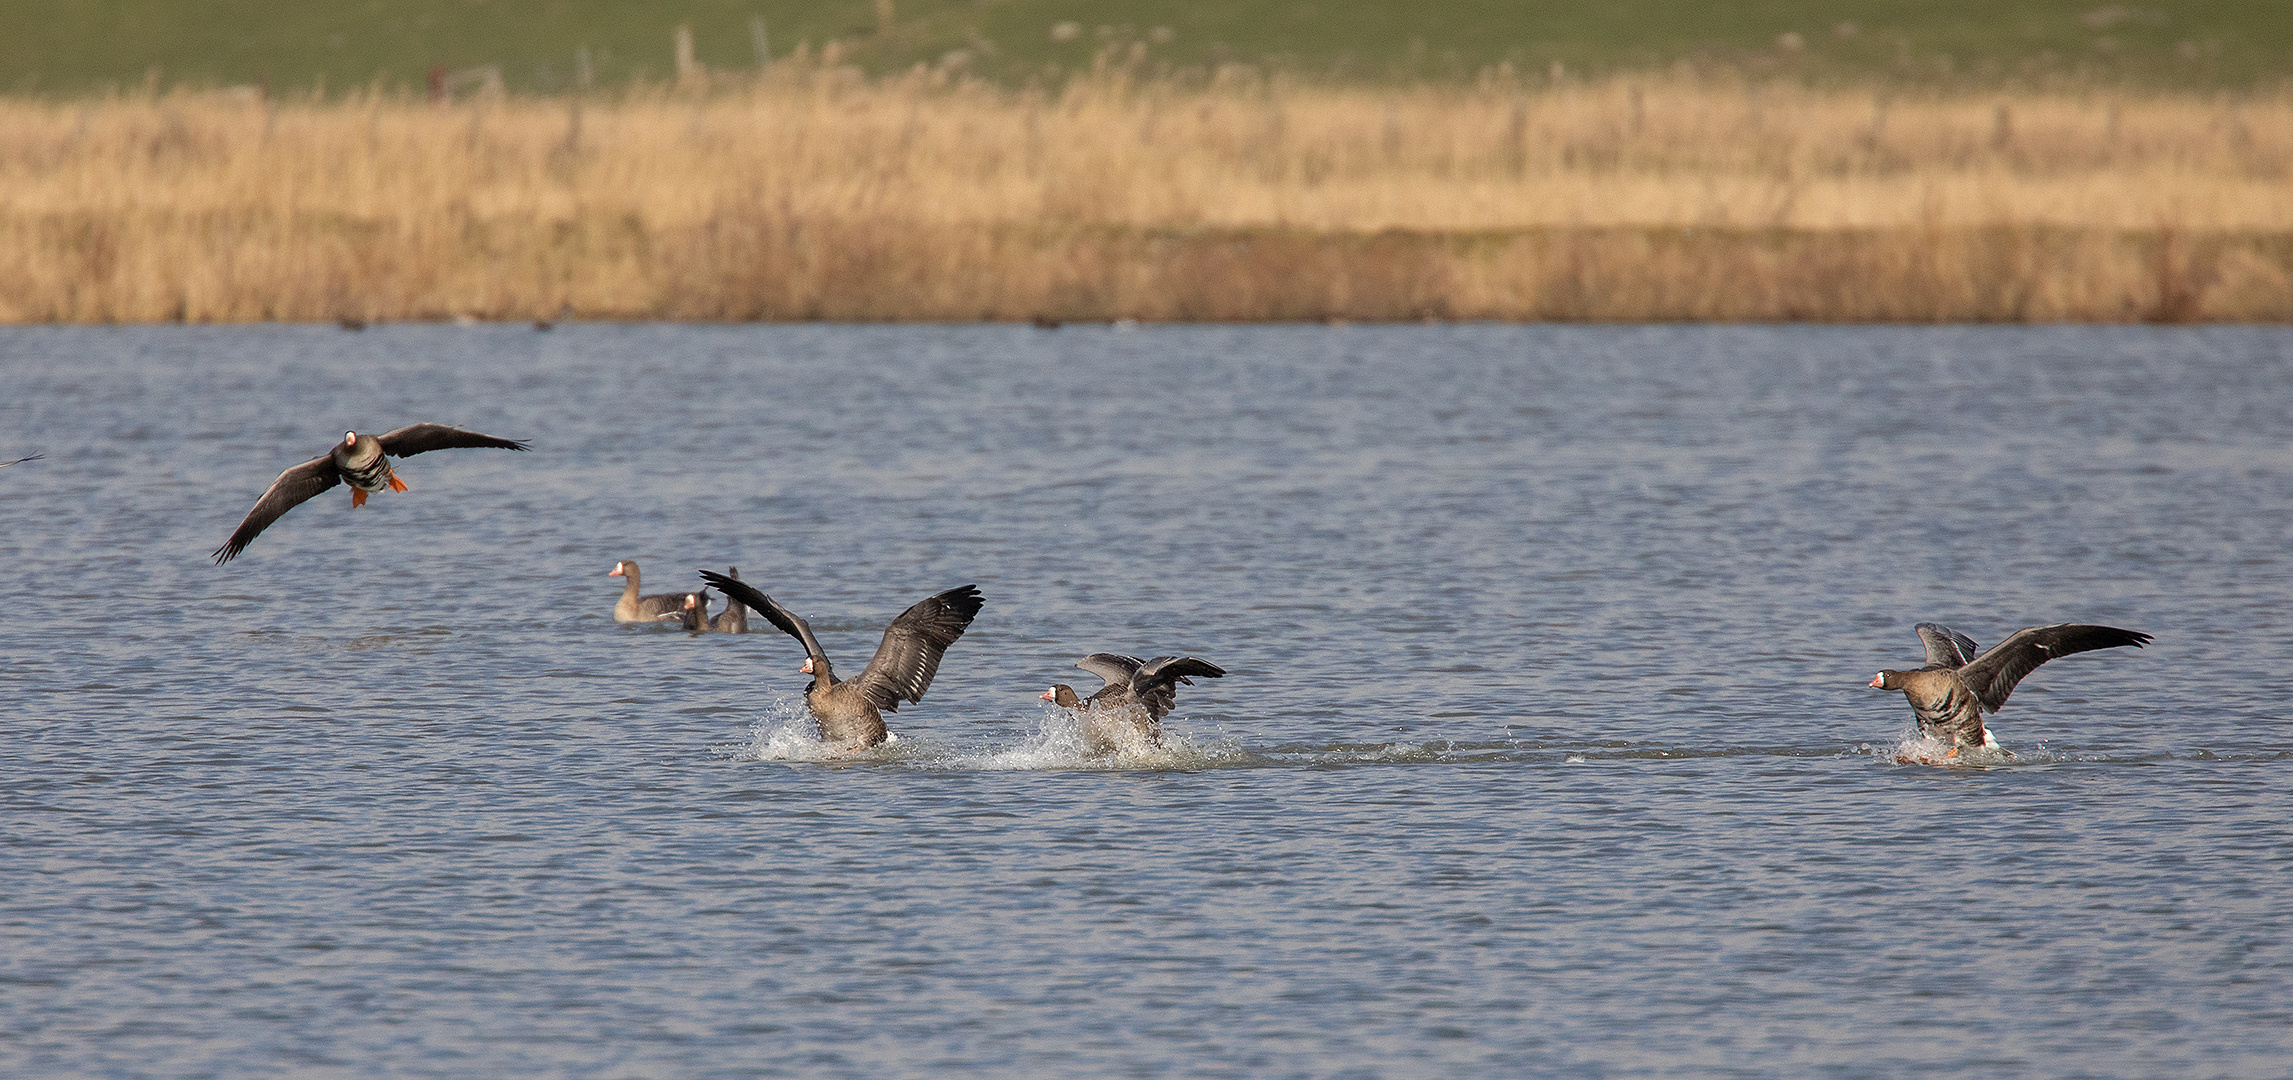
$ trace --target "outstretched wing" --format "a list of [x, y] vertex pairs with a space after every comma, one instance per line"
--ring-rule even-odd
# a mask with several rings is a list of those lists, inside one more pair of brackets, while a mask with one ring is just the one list
[[0, 462], [0, 467], [5, 467], [10, 465], [42, 459], [44, 455], [40, 453], [34, 453], [23, 457], [5, 462]]
[[1225, 675], [1224, 670], [1209, 662], [1195, 657], [1161, 656], [1146, 662], [1131, 678], [1130, 689], [1152, 718], [1159, 721], [1175, 708], [1175, 687], [1180, 682], [1188, 682], [1188, 676], [1216, 678]]
[[1140, 659], [1122, 654], [1095, 653], [1082, 658], [1075, 667], [1100, 677], [1106, 688], [1121, 688], [1129, 686], [1133, 677], [1144, 664]]
[[263, 531], [279, 518], [299, 504], [340, 483], [341, 478], [330, 455], [324, 455], [281, 472], [226, 542], [212, 553], [215, 564], [220, 565], [234, 558]]
[[1915, 629], [1924, 646], [1926, 655], [1925, 668], [1957, 669], [1973, 661], [1982, 652], [1974, 640], [1939, 623], [1923, 622], [1916, 625]]
[[496, 448], [523, 451], [530, 449], [525, 441], [503, 439], [445, 425], [424, 423], [403, 427], [376, 437], [384, 453], [398, 457], [406, 457], [436, 450], [455, 448]]
[[2021, 678], [2052, 658], [2093, 650], [2126, 646], [2142, 647], [2152, 639], [2151, 635], [2107, 626], [2065, 623], [2022, 629], [1958, 671], [1959, 679], [1974, 692], [1983, 709], [1995, 713], [2002, 707]]
[[945, 650], [964, 633], [984, 603], [976, 587], [967, 585], [926, 598], [903, 612], [887, 628], [876, 653], [863, 671], [852, 680], [871, 703], [882, 711], [895, 711], [901, 701], [918, 702], [935, 676]]
[[803, 643], [809, 657], [826, 658], [807, 622], [754, 588], [736, 578], [703, 570], [698, 573], [732, 601], [743, 605], [763, 616], [769, 623]]

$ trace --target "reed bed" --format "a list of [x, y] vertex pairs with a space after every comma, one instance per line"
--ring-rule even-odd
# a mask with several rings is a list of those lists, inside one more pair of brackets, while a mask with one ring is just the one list
[[1649, 75], [1529, 89], [1497, 76], [1473, 85], [1390, 90], [1293, 84], [1234, 74], [1184, 85], [1103, 73], [1054, 94], [915, 76], [871, 82], [846, 69], [791, 64], [744, 83], [562, 98], [492, 97], [446, 105], [370, 93], [333, 101], [269, 101], [252, 92], [179, 93], [78, 102], [0, 99], [0, 321], [33, 322], [610, 318], [937, 320], [1006, 319], [1451, 319], [1988, 321], [2293, 320], [2293, 96], [2284, 92], [2196, 95], [2121, 90], [1913, 95]]

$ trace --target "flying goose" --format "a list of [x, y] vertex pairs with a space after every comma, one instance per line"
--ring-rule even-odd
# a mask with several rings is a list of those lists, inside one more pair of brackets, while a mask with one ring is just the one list
[[408, 488], [394, 473], [387, 460], [388, 456], [403, 457], [449, 448], [495, 448], [524, 451], [529, 448], [525, 441], [503, 439], [445, 425], [427, 423], [411, 425], [377, 436], [349, 432], [325, 454], [281, 472], [227, 541], [212, 553], [217, 566], [234, 558], [271, 524], [299, 504], [340, 483], [348, 482], [353, 487], [353, 508], [363, 505], [369, 493], [385, 490], [403, 491]]
[[2143, 647], [2153, 635], [2100, 625], [2062, 623], [2022, 629], [1980, 656], [1974, 640], [1937, 623], [1923, 622], [1914, 627], [1926, 650], [1925, 666], [1913, 671], [1880, 670], [1867, 686], [1904, 693], [1915, 713], [1922, 735], [1951, 744], [1945, 757], [1957, 757], [1962, 747], [1996, 746], [1982, 720], [1983, 712], [1997, 713], [2022, 678], [2052, 658], [2088, 651], [2126, 646]]
[[934, 677], [946, 649], [962, 636], [984, 603], [975, 585], [951, 589], [917, 602], [889, 624], [869, 664], [853, 679], [839, 683], [829, 660], [804, 620], [739, 579], [703, 570], [699, 574], [732, 601], [746, 606], [803, 644], [808, 657], [799, 671], [814, 676], [806, 691], [806, 702], [823, 741], [839, 742], [854, 750], [882, 744], [888, 734], [881, 713], [896, 711], [901, 702], [918, 703]]
[[608, 572], [608, 576], [622, 576], [627, 581], [624, 590], [612, 611], [615, 622], [652, 622], [685, 618], [688, 600], [696, 600], [705, 612], [706, 596], [698, 592], [668, 593], [640, 596], [640, 568], [634, 560], [620, 560]]
[[1094, 653], [1074, 665], [1101, 678], [1105, 686], [1084, 700], [1067, 684], [1055, 684], [1039, 697], [1082, 714], [1086, 750], [1095, 754], [1114, 751], [1127, 742], [1143, 741], [1149, 745], [1160, 745], [1160, 721], [1174, 709], [1176, 684], [1192, 682], [1189, 676], [1219, 678], [1226, 671], [1197, 657], [1162, 656], [1146, 661], [1120, 654]]

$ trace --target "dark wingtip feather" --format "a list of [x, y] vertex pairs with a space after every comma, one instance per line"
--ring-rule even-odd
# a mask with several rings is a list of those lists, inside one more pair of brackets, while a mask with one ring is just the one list
[[967, 622], [974, 618], [983, 607], [984, 600], [976, 585], [968, 585], [939, 593], [935, 598], [962, 614]]

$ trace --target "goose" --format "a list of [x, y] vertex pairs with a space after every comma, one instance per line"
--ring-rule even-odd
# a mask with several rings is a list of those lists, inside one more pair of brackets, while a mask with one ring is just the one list
[[624, 590], [613, 610], [613, 618], [617, 623], [652, 622], [683, 618], [689, 600], [697, 600], [705, 611], [706, 597], [694, 592], [668, 593], [640, 596], [640, 572], [638, 564], [632, 560], [621, 560], [616, 563], [606, 576], [622, 576], [627, 581]]
[[684, 594], [684, 601], [680, 610], [674, 617], [686, 631], [697, 634], [711, 633], [712, 627], [707, 611], [706, 595], [705, 591], [701, 593], [692, 593]]
[[1160, 721], [1174, 709], [1176, 684], [1191, 683], [1190, 676], [1222, 678], [1226, 671], [1205, 660], [1189, 656], [1160, 656], [1147, 661], [1121, 654], [1093, 653], [1074, 665], [1100, 677], [1105, 685], [1087, 699], [1080, 698], [1071, 686], [1056, 683], [1039, 697], [1082, 714], [1086, 750], [1094, 754], [1106, 753], [1131, 744], [1160, 745]]
[[1983, 712], [1997, 713], [2020, 680], [2050, 659], [2082, 652], [2126, 646], [2144, 647], [2153, 635], [2101, 625], [2062, 623], [2021, 629], [1988, 651], [1979, 653], [1975, 641], [1941, 624], [1924, 621], [1914, 627], [1925, 648], [1925, 665], [1913, 671], [1880, 670], [1867, 686], [1903, 693], [1915, 712], [1922, 735], [1951, 744], [1945, 758], [1956, 758], [1963, 747], [1996, 747], [1996, 742], [1982, 722]]
[[281, 472], [226, 542], [212, 553], [217, 566], [234, 559], [264, 530], [294, 507], [341, 482], [352, 485], [352, 508], [362, 507], [369, 494], [383, 490], [401, 491], [408, 490], [389, 465], [387, 457], [407, 457], [436, 450], [455, 448], [493, 448], [528, 451], [527, 441], [503, 439], [445, 425], [424, 423], [403, 427], [377, 436], [348, 431], [327, 453]]
[[823, 741], [842, 743], [848, 751], [864, 749], [884, 742], [888, 735], [881, 713], [895, 712], [901, 702], [918, 703], [934, 677], [946, 649], [961, 637], [984, 604], [976, 586], [969, 585], [940, 592], [914, 604], [889, 624], [872, 659], [854, 679], [838, 682], [829, 660], [805, 620], [738, 579], [703, 570], [699, 575], [737, 604], [743, 604], [804, 645], [808, 657], [799, 670], [813, 677], [804, 697]]
[[5, 462], [0, 462], [0, 467], [4, 467], [20, 463], [43, 459], [43, 454], [39, 453], [35, 453], [30, 455], [9, 461]]
[[[748, 634], [747, 607], [737, 600], [728, 596], [728, 607], [712, 619], [710, 626], [711, 631], [719, 633]], [[734, 580], [739, 580], [738, 567], [728, 567], [728, 576]]]

